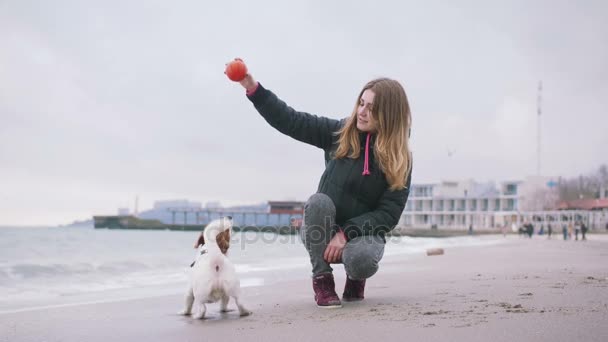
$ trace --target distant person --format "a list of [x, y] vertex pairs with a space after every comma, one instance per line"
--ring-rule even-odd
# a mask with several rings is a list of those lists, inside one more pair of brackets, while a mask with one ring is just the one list
[[548, 223], [547, 226], [547, 238], [550, 239], [551, 239], [552, 233], [552, 227], [551, 223]]
[[582, 223], [581, 221], [581, 226], [582, 240], [586, 240], [586, 234], [588, 230], [588, 228], [583, 221]]
[[471, 223], [468, 228], [468, 235], [473, 235], [473, 227]]
[[568, 228], [566, 223], [562, 224], [562, 227], [563, 239], [565, 242], [568, 238]]
[[568, 226], [568, 239], [572, 240], [573, 232], [574, 230], [572, 221], [569, 221]]
[[529, 238], [533, 238], [532, 237], [534, 233], [534, 227], [532, 223], [530, 222], [528, 222], [526, 229], [526, 231], [528, 235]]
[[317, 307], [341, 307], [341, 302], [335, 290], [334, 278], [330, 264], [343, 263], [347, 278], [342, 299], [346, 301], [363, 300], [366, 280], [376, 273], [385, 248], [385, 235], [395, 227], [406, 204], [410, 189], [412, 162], [409, 144], [409, 134], [411, 126], [410, 108], [405, 91], [398, 81], [386, 78], [378, 78], [367, 83], [357, 96], [354, 108], [347, 119], [338, 120], [297, 111], [288, 105], [248, 74], [240, 83], [245, 88], [247, 96], [264, 119], [278, 131], [300, 141], [321, 148], [325, 154], [325, 170], [321, 177], [316, 193], [311, 196], [305, 204], [303, 222], [300, 232], [312, 266], [312, 286]]
[[540, 227], [540, 231], [539, 229], [538, 235], [543, 235], [544, 233], [544, 224], [541, 224]]
[[521, 237], [525, 237], [527, 234], [527, 223], [524, 223], [523, 225], [518, 228], [518, 236]]
[[575, 240], [578, 241], [578, 237], [580, 229], [580, 221], [576, 221], [574, 225], [575, 236]]

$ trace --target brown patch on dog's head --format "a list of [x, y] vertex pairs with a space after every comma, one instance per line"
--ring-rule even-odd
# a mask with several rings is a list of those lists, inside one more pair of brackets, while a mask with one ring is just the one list
[[[226, 254], [229, 248], [230, 244], [230, 230], [225, 230], [217, 235], [216, 237], [216, 241], [220, 249], [223, 254]], [[194, 246], [194, 248], [198, 248], [200, 246], [205, 244], [204, 233], [201, 232], [201, 233], [197, 241]]]
[[223, 254], [226, 254], [229, 248], [230, 244], [230, 230], [225, 230], [217, 235], [216, 240], [217, 242], [219, 247]]

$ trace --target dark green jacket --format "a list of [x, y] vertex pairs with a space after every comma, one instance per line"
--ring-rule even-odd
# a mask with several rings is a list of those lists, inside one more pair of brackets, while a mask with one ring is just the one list
[[408, 197], [411, 180], [410, 172], [404, 189], [391, 191], [385, 176], [375, 161], [373, 150], [374, 136], [372, 136], [369, 146], [369, 165], [370, 175], [363, 176], [365, 147], [367, 133], [360, 133], [361, 151], [358, 159], [345, 158], [337, 159], [332, 158], [338, 145], [336, 133], [345, 122], [296, 111], [260, 84], [255, 92], [248, 96], [258, 111], [270, 125], [279, 131], [295, 139], [315, 146], [325, 151], [326, 168], [321, 178], [317, 192], [325, 194], [331, 198], [336, 208], [336, 222], [345, 232], [348, 239], [364, 235], [383, 235], [395, 227], [404, 209]]

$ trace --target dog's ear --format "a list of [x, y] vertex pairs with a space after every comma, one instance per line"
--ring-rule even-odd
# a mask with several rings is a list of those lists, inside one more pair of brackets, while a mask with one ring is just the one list
[[216, 240], [218, 245], [220, 249], [223, 254], [226, 254], [229, 248], [230, 242], [230, 230], [225, 230], [217, 235]]
[[199, 247], [200, 246], [205, 244], [205, 241], [203, 232], [202, 231], [194, 247], [195, 249]]

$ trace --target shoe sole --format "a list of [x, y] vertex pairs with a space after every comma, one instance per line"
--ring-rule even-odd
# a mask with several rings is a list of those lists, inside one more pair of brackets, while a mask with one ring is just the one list
[[329, 305], [325, 306], [317, 305], [317, 307], [325, 309], [333, 309], [342, 308], [342, 305], [340, 304], [338, 305]]

